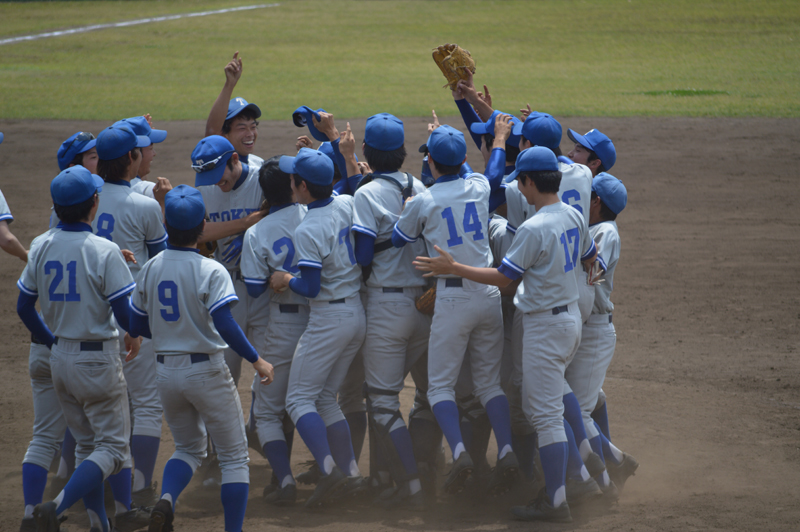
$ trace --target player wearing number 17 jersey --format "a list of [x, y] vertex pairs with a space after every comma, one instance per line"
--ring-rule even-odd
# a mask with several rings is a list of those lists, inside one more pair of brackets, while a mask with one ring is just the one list
[[[455, 399], [455, 387], [465, 355], [469, 353], [475, 393], [485, 407], [496, 436], [499, 460], [489, 484], [489, 491], [503, 492], [516, 480], [518, 467], [517, 459], [511, 448], [510, 416], [508, 402], [500, 385], [500, 369], [503, 346], [503, 324], [500, 291], [495, 287], [480, 284], [452, 275], [438, 277], [435, 307], [429, 343], [429, 379], [428, 400], [451, 449], [454, 459], [453, 469], [445, 483], [445, 489], [453, 493], [461, 491], [474, 466], [464, 445], [459, 424], [459, 414]], [[392, 239], [397, 248], [424, 236], [429, 255], [437, 256], [434, 245], [446, 250], [464, 264], [482, 268], [491, 267], [492, 259], [488, 235], [489, 201], [492, 186], [487, 178], [480, 174], [471, 174], [463, 179], [457, 174], [466, 157], [466, 144], [463, 134], [450, 126], [441, 126], [432, 132], [427, 143], [432, 174], [437, 179], [433, 186], [407, 203], [395, 227]]]

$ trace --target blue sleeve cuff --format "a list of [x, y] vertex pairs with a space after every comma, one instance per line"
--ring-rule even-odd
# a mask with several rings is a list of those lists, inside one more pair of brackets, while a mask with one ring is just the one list
[[118, 297], [110, 302], [115, 319], [120, 327], [127, 332], [130, 331], [131, 312], [131, 308], [128, 297]]
[[[412, 243], [416, 242], [417, 238], [411, 237], [402, 232], [396, 224], [395, 225], [392, 236], [392, 241], [395, 247], [401, 247], [407, 243]], [[395, 244], [395, 237], [399, 237], [403, 243], [400, 245]]]
[[20, 291], [17, 304], [17, 312], [23, 323], [34, 336], [47, 345], [48, 349], [52, 347], [54, 341], [54, 337], [52, 333], [43, 321], [41, 317], [36, 311], [35, 304], [39, 296], [31, 296], [23, 291]]
[[146, 313], [141, 311], [131, 304], [131, 308], [133, 311], [130, 315], [130, 327], [129, 334], [134, 337], [141, 336], [148, 338], [152, 338], [152, 334], [149, 325], [149, 319]]
[[252, 344], [248, 341], [240, 327], [233, 318], [229, 304], [218, 306], [211, 313], [215, 328], [226, 343], [240, 356], [249, 362], [254, 363], [259, 359], [258, 354]]
[[298, 264], [300, 269], [301, 277], [295, 277], [290, 280], [289, 287], [296, 293], [308, 298], [314, 298], [319, 294], [321, 287], [321, 268]]
[[119, 290], [111, 294], [107, 298], [111, 304], [116, 300], [120, 299], [121, 297], [126, 296], [132, 292], [136, 285], [134, 282]]
[[526, 269], [522, 268], [514, 263], [506, 257], [504, 257], [498, 270], [505, 275], [511, 279], [514, 280], [524, 274], [525, 270]]
[[167, 248], [166, 237], [162, 240], [157, 242], [152, 243], [148, 242], [146, 243], [148, 251], [149, 258], [153, 258], [159, 253]]
[[582, 255], [581, 260], [583, 261], [588, 259], [592, 257], [596, 252], [596, 246], [594, 240], [590, 239], [591, 245], [587, 251]]
[[469, 133], [477, 147], [480, 151], [482, 144], [482, 136], [472, 132], [470, 128], [471, 124], [481, 121], [474, 109], [465, 98], [461, 100], [456, 100], [455, 102], [460, 112]]
[[353, 230], [355, 238], [355, 254], [357, 262], [360, 266], [366, 266], [372, 263], [374, 256], [374, 246], [376, 238], [373, 231], [369, 233], [359, 231], [354, 225]]

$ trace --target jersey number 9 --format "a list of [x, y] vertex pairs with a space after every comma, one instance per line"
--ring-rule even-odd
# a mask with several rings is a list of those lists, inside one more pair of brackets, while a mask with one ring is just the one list
[[168, 322], [176, 322], [180, 317], [180, 313], [178, 303], [178, 291], [176, 283], [172, 281], [162, 281], [158, 286], [158, 294], [159, 302], [165, 307], [170, 309], [163, 308], [159, 311], [163, 319]]

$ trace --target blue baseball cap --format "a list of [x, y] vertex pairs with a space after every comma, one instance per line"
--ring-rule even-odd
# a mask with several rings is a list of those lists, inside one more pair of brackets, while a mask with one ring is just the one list
[[191, 154], [192, 168], [196, 173], [195, 180], [195, 186], [199, 186], [216, 185], [222, 178], [228, 161], [232, 156], [235, 151], [233, 146], [228, 139], [218, 135], [212, 135], [201, 140], [197, 145]]
[[428, 138], [426, 144], [430, 156], [438, 163], [449, 166], [460, 166], [466, 157], [467, 151], [466, 141], [463, 134], [458, 130], [448, 125], [442, 125], [435, 129]]
[[470, 129], [473, 133], [481, 135], [486, 134], [491, 134], [494, 138], [495, 122], [498, 115], [505, 114], [512, 116], [512, 131], [507, 140], [506, 139], [506, 144], [515, 147], [519, 147], [520, 135], [517, 131], [517, 126], [521, 127], [522, 123], [520, 120], [509, 113], [505, 113], [495, 110], [487, 122], [476, 122], [470, 125]]
[[319, 112], [326, 112], [322, 108], [314, 110], [307, 106], [301, 106], [292, 113], [293, 123], [298, 127], [303, 127], [308, 126], [309, 131], [313, 138], [319, 141], [324, 142], [329, 141], [328, 137], [316, 128], [313, 123], [312, 116], [318, 121], [321, 119]]
[[505, 177], [505, 183], [513, 182], [521, 172], [538, 171], [559, 171], [557, 158], [551, 149], [540, 146], [535, 146], [521, 151], [516, 160], [514, 172]]
[[559, 122], [550, 115], [545, 113], [536, 112], [532, 112], [525, 121], [515, 125], [513, 132], [523, 137], [535, 146], [543, 146], [548, 148], [554, 150], [560, 146], [562, 135], [562, 127]]
[[605, 172], [601, 172], [595, 176], [592, 182], [592, 191], [596, 193], [602, 200], [605, 205], [615, 214], [619, 214], [625, 207], [627, 203], [627, 191], [621, 180]]
[[136, 116], [118, 121], [113, 125], [126, 125], [132, 129], [136, 135], [148, 137], [153, 144], [163, 142], [167, 136], [167, 131], [152, 129], [144, 116]]
[[123, 156], [134, 149], [148, 146], [152, 143], [147, 136], [137, 136], [129, 126], [115, 124], [101, 131], [97, 138], [96, 147], [99, 159], [104, 160], [112, 160]]
[[68, 206], [80, 204], [92, 197], [95, 193], [100, 192], [103, 182], [102, 178], [92, 173], [82, 166], [77, 165], [64, 170], [55, 177], [51, 183], [50, 189], [53, 202], [60, 206]]
[[402, 121], [389, 113], [381, 113], [372, 116], [367, 119], [366, 123], [364, 139], [365, 144], [375, 149], [383, 151], [393, 151], [404, 145], [404, 129]]
[[200, 225], [204, 221], [206, 211], [202, 195], [198, 190], [187, 185], [182, 184], [169, 191], [165, 197], [165, 219], [167, 224], [171, 227], [181, 230], [187, 230], [192, 229]]
[[226, 120], [233, 118], [248, 108], [254, 111], [256, 118], [260, 118], [261, 114], [260, 108], [256, 105], [248, 102], [244, 99], [240, 97], [237, 97], [230, 100], [226, 116]]
[[590, 150], [594, 151], [602, 163], [605, 170], [610, 170], [615, 163], [616, 159], [616, 150], [611, 140], [606, 135], [595, 129], [591, 130], [584, 135], [579, 135], [573, 129], [568, 129], [568, 137], [574, 142]]
[[57, 155], [58, 164], [60, 170], [65, 170], [76, 156], [86, 152], [95, 147], [96, 143], [96, 139], [92, 133], [84, 132], [77, 132], [64, 141], [58, 150]]
[[330, 185], [333, 181], [334, 169], [332, 160], [322, 152], [305, 147], [300, 149], [296, 157], [286, 156], [282, 156], [279, 161], [279, 166], [280, 170], [288, 174], [295, 174], [314, 184], [324, 186]]

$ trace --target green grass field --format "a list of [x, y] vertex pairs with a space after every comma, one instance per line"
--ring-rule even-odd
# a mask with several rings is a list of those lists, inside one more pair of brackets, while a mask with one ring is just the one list
[[[224, 80], [223, 67], [236, 49], [243, 56], [245, 73], [235, 93], [261, 105], [265, 119], [289, 119], [292, 110], [303, 104], [326, 109], [340, 116], [356, 117], [386, 111], [402, 116], [427, 115], [433, 107], [443, 116], [456, 113], [443, 78], [429, 55], [432, 46], [453, 41], [471, 51], [477, 63], [476, 84], [488, 84], [497, 108], [514, 112], [527, 102], [536, 109], [559, 115], [761, 116], [800, 117], [800, 4], [796, 1], [605, 0], [491, 1], [380, 1], [283, 1], [279, 7], [147, 24], [0, 46], [0, 119], [110, 119], [149, 112], [159, 119], [204, 119]], [[238, 1], [33, 2], [0, 4], [0, 38], [80, 26], [259, 3]]]

